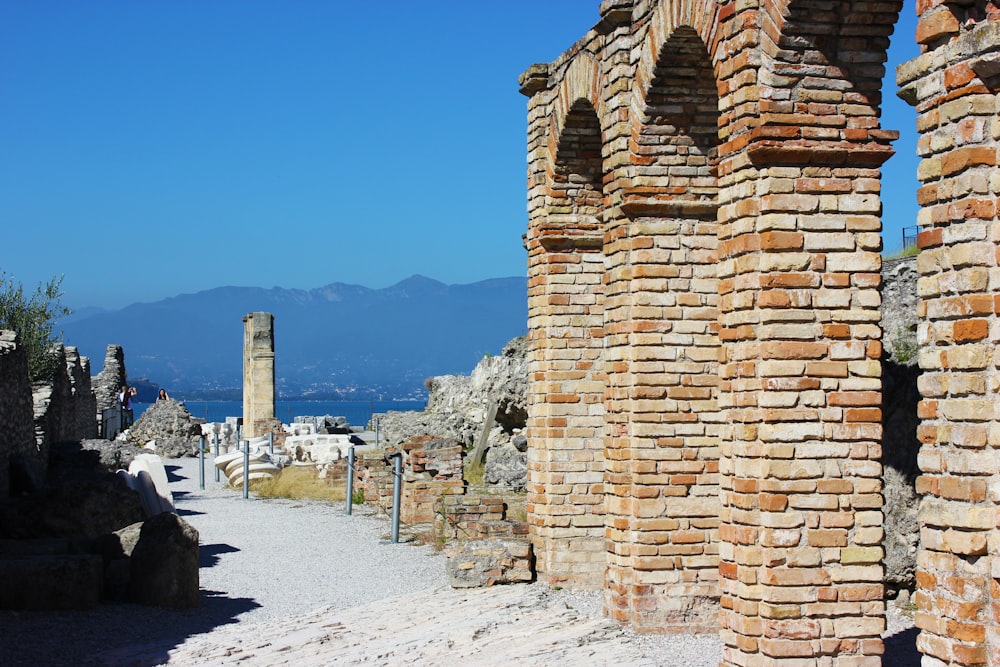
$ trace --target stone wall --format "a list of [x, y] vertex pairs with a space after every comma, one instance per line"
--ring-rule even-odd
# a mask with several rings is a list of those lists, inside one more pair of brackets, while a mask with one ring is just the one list
[[[45, 463], [37, 449], [34, 433], [31, 388], [28, 377], [28, 365], [25, 350], [19, 344], [15, 332], [0, 329], [0, 498], [7, 498], [11, 493], [25, 490], [25, 486], [37, 485], [44, 473]], [[11, 480], [12, 471], [15, 479]]]
[[89, 358], [79, 356], [76, 347], [66, 347], [60, 344], [56, 346], [55, 353], [59, 360], [56, 373], [51, 383], [34, 385], [33, 396], [36, 442], [40, 452], [48, 452], [50, 444], [58, 442], [77, 441], [97, 436], [96, 400], [91, 385]]
[[[886, 47], [903, 3], [852, 2], [848, 8], [807, 1], [604, 0], [594, 28], [552, 63], [534, 65], [521, 76], [521, 91], [528, 96], [529, 444], [528, 514], [540, 572], [549, 582], [603, 587], [609, 614], [642, 630], [665, 631], [715, 628], [720, 605], [723, 664], [880, 666], [884, 620], [883, 474], [884, 443], [883, 341], [898, 362], [911, 346], [922, 368], [919, 440], [922, 543], [917, 563], [919, 644], [928, 665], [1000, 664], [1000, 587], [992, 574], [1000, 546], [996, 518], [997, 437], [998, 241], [996, 214], [1000, 13], [993, 4], [918, 3], [920, 57], [898, 70], [901, 95], [917, 106], [921, 136], [918, 325], [899, 319], [884, 336], [881, 323], [881, 168], [898, 133], [881, 127], [879, 113]], [[884, 385], [902, 396], [912, 384], [905, 371]]]
[[106, 354], [102, 370], [92, 381], [92, 386], [96, 403], [96, 413], [99, 420], [101, 410], [119, 407], [118, 395], [122, 386], [126, 384], [127, 378], [125, 367], [123, 348], [119, 345], [111, 344], [106, 347]]

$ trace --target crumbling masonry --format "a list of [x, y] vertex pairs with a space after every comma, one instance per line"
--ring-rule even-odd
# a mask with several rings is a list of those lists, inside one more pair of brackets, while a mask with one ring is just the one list
[[[528, 105], [528, 226], [530, 363], [528, 512], [539, 570], [549, 582], [603, 587], [609, 614], [642, 630], [721, 629], [725, 665], [879, 666], [884, 625], [881, 471], [880, 170], [898, 133], [879, 124], [886, 47], [903, 2], [854, 0], [604, 0], [597, 25], [552, 64], [532, 66], [520, 79]], [[997, 525], [1000, 496], [997, 341], [1000, 336], [1000, 227], [997, 223], [1000, 54], [1000, 10], [991, 2], [918, 1], [920, 55], [897, 72], [902, 96], [916, 106], [920, 136], [920, 307], [922, 522], [916, 617], [926, 665], [1000, 665], [1000, 536]]]

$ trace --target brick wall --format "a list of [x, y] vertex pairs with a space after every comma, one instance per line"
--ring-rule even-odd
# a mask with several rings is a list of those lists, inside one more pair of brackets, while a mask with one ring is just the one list
[[1000, 577], [996, 481], [999, 470], [996, 448], [1000, 446], [996, 344], [1000, 338], [997, 248], [1000, 236], [995, 203], [1000, 181], [996, 167], [1000, 135], [996, 49], [1000, 48], [1000, 13], [996, 6], [919, 3], [918, 40], [923, 54], [900, 67], [897, 74], [902, 96], [917, 107], [920, 157], [918, 198], [921, 204], [918, 267], [921, 323], [918, 330], [921, 402], [918, 435], [920, 442], [918, 491], [925, 495], [920, 507], [921, 539], [917, 560], [918, 646], [927, 665], [1000, 665]]

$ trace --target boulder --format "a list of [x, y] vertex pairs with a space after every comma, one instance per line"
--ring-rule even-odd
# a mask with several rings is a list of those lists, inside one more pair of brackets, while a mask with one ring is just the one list
[[510, 489], [516, 491], [525, 491], [527, 482], [527, 456], [526, 452], [519, 451], [512, 443], [501, 446], [491, 446], [487, 453], [486, 458], [483, 480], [485, 484]]
[[132, 551], [130, 561], [130, 588], [132, 600], [140, 604], [174, 608], [196, 608], [200, 603], [199, 580], [199, 536], [197, 530], [174, 513], [163, 513], [144, 521], [139, 538]]
[[183, 403], [172, 400], [161, 400], [149, 406], [141, 416], [128, 430], [127, 439], [141, 448], [155, 442], [154, 451], [163, 458], [177, 458], [197, 455], [201, 435], [203, 421], [192, 416]]
[[524, 540], [482, 539], [468, 541], [446, 549], [446, 570], [452, 587], [457, 588], [485, 587], [500, 584], [533, 581], [533, 557], [531, 544]]

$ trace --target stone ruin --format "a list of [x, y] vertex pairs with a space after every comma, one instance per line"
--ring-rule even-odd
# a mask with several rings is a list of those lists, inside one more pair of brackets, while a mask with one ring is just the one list
[[[519, 79], [528, 101], [528, 251], [529, 283], [528, 516], [539, 572], [550, 583], [604, 589], [607, 613], [641, 631], [718, 631], [724, 644], [723, 665], [880, 665], [885, 624], [882, 467], [884, 428], [882, 362], [886, 333], [880, 325], [881, 171], [898, 133], [879, 124], [885, 53], [903, 2], [787, 0], [603, 0], [596, 26], [554, 62], [531, 66]], [[920, 543], [917, 561], [916, 622], [924, 665], [1000, 665], [1000, 535], [997, 520], [1000, 427], [997, 414], [998, 258], [1000, 11], [994, 2], [917, 2], [919, 56], [897, 69], [898, 94], [916, 107], [920, 157], [917, 357], [920, 368], [919, 441]]]
[[269, 429], [281, 433], [280, 422], [276, 419], [275, 396], [275, 366], [274, 315], [263, 312], [252, 312], [243, 317], [244, 329], [243, 386], [243, 437], [250, 438], [265, 434]]
[[484, 483], [496, 489], [524, 492], [527, 480], [527, 440], [525, 436], [528, 376], [526, 339], [522, 337], [509, 341], [498, 355], [484, 357], [469, 375], [452, 375], [436, 376], [428, 379], [429, 398], [426, 409], [420, 412], [390, 412], [377, 416], [380, 425], [379, 444], [391, 447], [398, 446], [408, 438], [427, 434], [457, 440], [470, 454], [469, 459], [474, 465], [484, 464]]
[[[196, 531], [154, 499], [150, 484], [155, 477], [162, 492], [166, 487], [166, 475], [157, 457], [155, 470], [136, 461], [138, 449], [126, 443], [96, 439], [99, 409], [117, 405], [117, 390], [125, 376], [121, 347], [109, 345], [106, 369], [92, 383], [89, 361], [71, 347], [57, 346], [54, 351], [61, 361], [51, 383], [29, 383], [27, 357], [14, 332], [0, 330], [0, 576], [6, 584], [0, 588], [0, 609], [88, 609], [103, 600], [130, 600], [145, 604], [178, 607], [197, 606], [200, 596], [198, 585], [198, 540]], [[113, 474], [118, 468], [136, 469], [136, 476]]]

